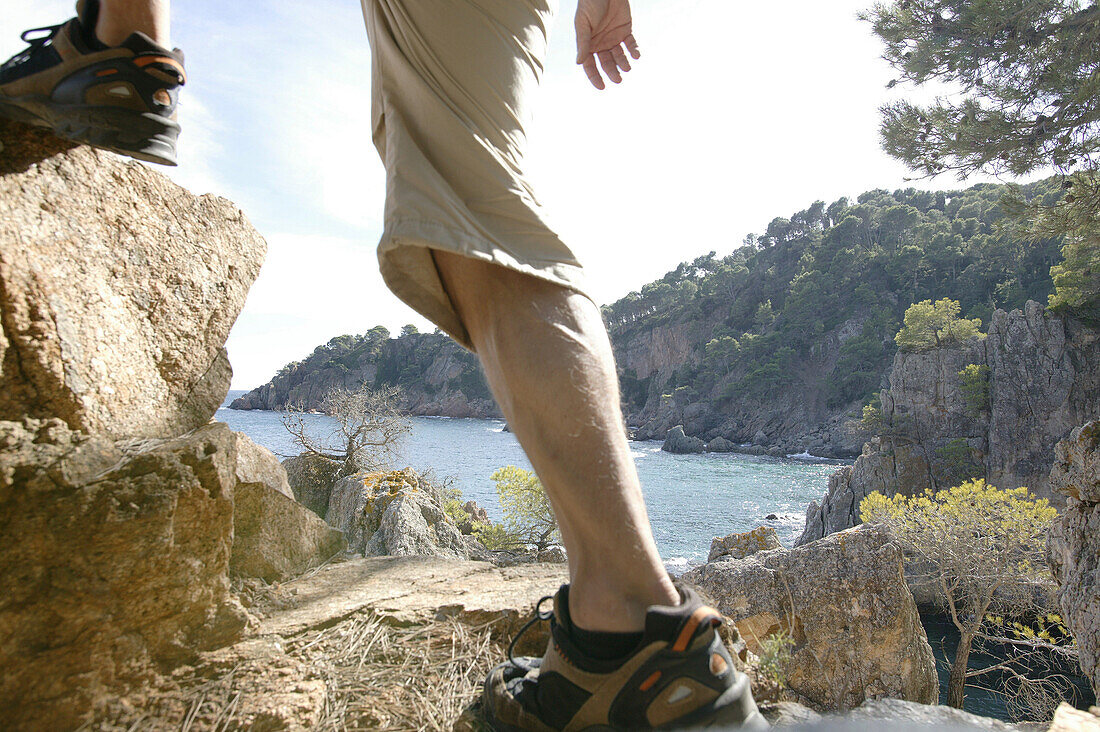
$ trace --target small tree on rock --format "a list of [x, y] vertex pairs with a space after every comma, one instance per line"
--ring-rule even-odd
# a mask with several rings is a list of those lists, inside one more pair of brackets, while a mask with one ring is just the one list
[[494, 472], [491, 477], [495, 484], [504, 515], [504, 525], [509, 534], [526, 544], [533, 544], [540, 551], [561, 541], [560, 532], [549, 499], [536, 475], [529, 471], [513, 466], [507, 466]]
[[1054, 640], [1036, 637], [1034, 643], [1006, 637], [1001, 631], [1004, 621], [991, 615], [1038, 618], [1046, 616], [1046, 609], [1037, 605], [1035, 587], [1051, 580], [1044, 559], [1046, 533], [1057, 511], [1044, 499], [1036, 499], [1023, 488], [1000, 490], [979, 479], [939, 492], [928, 491], [913, 497], [898, 495], [890, 499], [875, 491], [859, 505], [863, 521], [884, 524], [900, 544], [917, 575], [934, 583], [948, 606], [950, 617], [961, 636], [951, 667], [947, 704], [962, 709], [966, 680], [996, 670], [1017, 678], [1027, 678], [1021, 669], [1028, 663], [1001, 663], [985, 669], [969, 670], [969, 659], [974, 639], [994, 640], [1027, 650], [1056, 651]]
[[411, 429], [411, 423], [398, 409], [400, 390], [394, 386], [375, 390], [363, 385], [356, 389], [337, 388], [330, 391], [321, 402], [321, 411], [336, 422], [328, 428], [299, 406], [288, 404], [283, 417], [283, 424], [303, 453], [342, 465], [339, 475], [349, 475], [356, 472], [378, 470], [392, 465], [402, 439]]
[[904, 325], [895, 337], [899, 349], [911, 351], [927, 350], [941, 346], [965, 341], [973, 337], [984, 337], [979, 330], [981, 323], [980, 319], [967, 319], [958, 317], [961, 309], [959, 302], [946, 298], [934, 302], [926, 300], [910, 305], [904, 316]]

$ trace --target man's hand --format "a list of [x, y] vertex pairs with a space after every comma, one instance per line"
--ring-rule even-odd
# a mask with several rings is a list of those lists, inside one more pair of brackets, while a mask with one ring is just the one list
[[632, 33], [632, 19], [628, 0], [578, 0], [575, 22], [578, 52], [577, 63], [582, 65], [589, 80], [599, 90], [605, 89], [605, 83], [597, 66], [597, 59], [608, 79], [617, 84], [622, 80], [621, 72], [627, 72], [631, 68], [626, 52], [634, 59], [640, 58], [640, 51]]

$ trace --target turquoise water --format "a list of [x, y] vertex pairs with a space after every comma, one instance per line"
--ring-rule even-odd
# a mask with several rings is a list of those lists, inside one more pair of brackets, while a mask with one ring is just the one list
[[[631, 442], [658, 547], [670, 570], [678, 572], [705, 560], [712, 537], [750, 530], [761, 525], [774, 525], [784, 545], [790, 547], [803, 528], [806, 505], [824, 493], [828, 476], [844, 463], [836, 461], [818, 461], [724, 454], [675, 455], [661, 451], [659, 441]], [[503, 431], [504, 422], [497, 420], [430, 418], [412, 418], [412, 432], [400, 450], [399, 465], [432, 470], [440, 477], [452, 477], [466, 499], [476, 500], [496, 520], [502, 516], [490, 475], [499, 467], [515, 465], [530, 469], [530, 465], [512, 434]], [[278, 412], [231, 410], [223, 406], [216, 417], [281, 456], [297, 454]], [[320, 434], [333, 422], [323, 415], [305, 415]], [[227, 403], [244, 392], [231, 392]], [[768, 521], [765, 516], [775, 513], [779, 519]]]

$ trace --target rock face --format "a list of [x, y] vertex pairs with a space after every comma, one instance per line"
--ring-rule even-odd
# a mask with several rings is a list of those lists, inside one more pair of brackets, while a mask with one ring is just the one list
[[197, 658], [205, 650], [234, 642], [254, 619], [230, 593], [229, 574], [279, 579], [322, 562], [342, 547], [342, 536], [294, 501], [285, 471], [271, 453], [210, 419], [226, 394], [230, 373], [223, 343], [263, 258], [264, 243], [233, 204], [211, 196], [195, 197], [144, 166], [55, 140], [47, 133], [0, 120], [0, 511], [0, 715], [8, 728], [72, 730], [128, 687]]
[[461, 558], [467, 557], [467, 545], [459, 530], [443, 511], [441, 502], [429, 485], [410, 469], [400, 471], [358, 474], [341, 479], [333, 488], [326, 517], [326, 523], [343, 531], [347, 538], [349, 550], [371, 556], [399, 556], [422, 555]]
[[713, 562], [721, 558], [742, 559], [758, 552], [782, 548], [775, 529], [770, 527], [759, 527], [749, 532], [731, 534], [724, 537], [715, 537], [712, 541], [707, 562]]
[[[822, 501], [811, 504], [800, 545], [859, 523], [858, 507], [863, 498], [875, 491], [913, 495], [928, 489], [943, 489], [973, 476], [984, 476], [990, 484], [1003, 488], [1025, 487], [1060, 506], [1063, 497], [1047, 485], [1055, 444], [1077, 426], [1100, 413], [1100, 331], [1072, 319], [1048, 314], [1036, 302], [1029, 302], [1023, 311], [995, 311], [985, 339], [923, 352], [898, 352], [890, 377], [890, 388], [881, 394], [884, 434], [870, 441], [851, 468], [842, 468], [831, 480]], [[990, 389], [988, 403], [976, 409], [965, 397], [958, 372], [970, 363], [988, 368]]]
[[285, 470], [292, 495], [304, 506], [322, 518], [326, 516], [333, 487], [339, 478], [343, 468], [343, 464], [315, 455], [303, 454], [295, 457], [287, 458], [282, 464]]
[[688, 572], [683, 579], [700, 585], [718, 604], [718, 609], [733, 619], [751, 651], [759, 653], [761, 641], [783, 630], [790, 634], [795, 642], [788, 671], [788, 686], [805, 702], [818, 710], [842, 710], [854, 708], [870, 698], [895, 697], [930, 704], [938, 699], [938, 686], [933, 655], [903, 575], [901, 550], [880, 527], [868, 526], [842, 532], [794, 550], [775, 549], [755, 553], [744, 559], [721, 559]]
[[71, 148], [23, 125], [0, 120], [0, 332], [0, 419], [60, 418], [72, 428], [110, 437], [173, 437], [207, 422], [218, 408], [229, 386], [231, 372], [223, 344], [264, 258], [265, 243], [234, 204], [214, 196], [196, 197], [150, 169], [86, 147]]
[[681, 454], [700, 453], [705, 451], [705, 443], [700, 439], [696, 437], [686, 437], [683, 425], [677, 425], [668, 431], [662, 446], [662, 450], [676, 454]]
[[[290, 497], [262, 482], [237, 482], [234, 494], [234, 529], [230, 571], [235, 575], [260, 578], [270, 583], [298, 575], [342, 552], [347, 546], [342, 532], [327, 525], [325, 521]], [[266, 453], [277, 469], [282, 470], [273, 454]]]
[[211, 424], [181, 438], [120, 447], [106, 439], [72, 431], [59, 420], [0, 422], [0, 524], [5, 541], [0, 544], [0, 638], [0, 662], [6, 670], [0, 683], [0, 702], [7, 723], [17, 727], [34, 723], [54, 728], [73, 728], [103, 690], [132, 678], [151, 662], [175, 664], [191, 657], [196, 650], [232, 641], [247, 623], [247, 613], [229, 596], [227, 574], [232, 546], [236, 448], [233, 434], [224, 424]]
[[[669, 386], [678, 372], [699, 367], [703, 361], [706, 343], [713, 338], [714, 328], [722, 326], [727, 314], [720, 309], [685, 323], [612, 327], [611, 336], [624, 392], [627, 420], [637, 439], [664, 439], [669, 430], [681, 424], [687, 435], [709, 441], [720, 437], [734, 445], [751, 441], [761, 446], [761, 454], [771, 447], [776, 455], [808, 452], [826, 457], [846, 457], [858, 454], [862, 440], [846, 429], [847, 415], [857, 404], [827, 405], [823, 377], [836, 367], [844, 343], [861, 333], [863, 319], [852, 319], [821, 335], [810, 355], [803, 354], [796, 385], [764, 395], [722, 391], [745, 374], [729, 374], [730, 381], [720, 381], [711, 393], [697, 393], [691, 385]], [[752, 439], [758, 433], [769, 436], [763, 440]]]
[[1059, 586], [1058, 599], [1066, 625], [1078, 642], [1080, 667], [1096, 692], [1100, 690], [1100, 421], [1092, 421], [1075, 430], [1067, 440], [1058, 443], [1055, 452], [1055, 461], [1050, 474], [1050, 486], [1066, 497], [1067, 505], [1052, 525], [1048, 540], [1047, 557], [1053, 575]]

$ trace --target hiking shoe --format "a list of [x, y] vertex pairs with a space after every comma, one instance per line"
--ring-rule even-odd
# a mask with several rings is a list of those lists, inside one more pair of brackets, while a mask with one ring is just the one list
[[747, 676], [735, 670], [730, 654], [716, 631], [723, 619], [717, 611], [702, 604], [695, 592], [680, 586], [681, 604], [675, 607], [655, 606], [648, 608], [641, 642], [626, 659], [610, 662], [590, 658], [573, 642], [568, 611], [568, 585], [564, 585], [554, 597], [554, 610], [535, 617], [550, 620], [551, 641], [543, 658], [511, 658], [491, 671], [485, 683], [483, 705], [487, 721], [496, 732], [619, 729], [638, 730], [702, 727], [742, 727], [753, 730], [769, 728], [755, 706]]
[[94, 31], [99, 8], [97, 0], [86, 0], [78, 5], [78, 16], [63, 24], [28, 30], [21, 37], [29, 46], [0, 66], [0, 114], [19, 121], [50, 128], [60, 137], [99, 147], [146, 161], [168, 165], [176, 165], [176, 142], [180, 129], [175, 117], [179, 87], [185, 83], [184, 56], [179, 49], [169, 51], [138, 31], [130, 35], [121, 46], [107, 47], [96, 39]]

